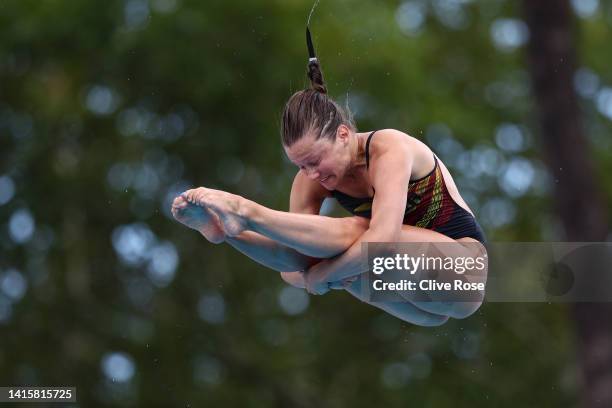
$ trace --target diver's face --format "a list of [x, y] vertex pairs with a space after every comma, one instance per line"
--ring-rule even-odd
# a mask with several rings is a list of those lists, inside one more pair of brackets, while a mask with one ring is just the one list
[[[348, 146], [348, 128], [342, 124], [336, 134], [336, 138], [333, 142], [326, 138], [321, 138], [315, 141], [315, 136], [311, 134], [305, 135], [290, 147], [285, 147], [286, 154], [291, 161], [295, 164], [311, 179], [317, 181], [324, 187], [329, 190], [333, 190], [337, 186], [344, 176], [350, 161], [350, 156]], [[341, 132], [340, 128], [344, 128]]]

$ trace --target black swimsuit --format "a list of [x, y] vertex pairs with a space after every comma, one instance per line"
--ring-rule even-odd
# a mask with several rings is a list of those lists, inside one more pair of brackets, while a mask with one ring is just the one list
[[[444, 180], [437, 158], [434, 153], [435, 164], [432, 171], [427, 175], [419, 179], [410, 181], [408, 187], [408, 194], [406, 208], [404, 215], [403, 224], [416, 226], [433, 230], [455, 239], [466, 237], [472, 237], [485, 244], [486, 238], [482, 229], [472, 214], [456, 203], [449, 193]], [[337, 190], [333, 190], [332, 195], [342, 206], [354, 215], [371, 218], [371, 213], [373, 197], [367, 197], [359, 198], [348, 195]], [[369, 143], [376, 130], [369, 135], [366, 144], [366, 168], [369, 168]]]

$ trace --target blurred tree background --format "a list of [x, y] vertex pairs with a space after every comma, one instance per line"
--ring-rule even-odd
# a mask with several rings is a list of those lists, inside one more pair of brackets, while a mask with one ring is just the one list
[[[267, 270], [225, 245], [213, 245], [173, 220], [168, 208], [176, 193], [201, 185], [224, 189], [286, 211], [290, 186], [297, 169], [285, 158], [280, 143], [278, 123], [286, 98], [306, 85], [305, 20], [313, 3], [301, 0], [244, 2], [177, 0], [117, 0], [77, 2], [53, 0], [1, 0], [0, 9], [0, 385], [77, 386], [78, 406], [239, 406], [243, 407], [446, 406], [578, 406], [583, 386], [572, 319], [566, 304], [485, 304], [476, 315], [435, 328], [423, 328], [404, 323], [337, 291], [318, 298], [284, 284], [276, 273]], [[552, 241], [566, 239], [555, 209], [553, 190], [560, 177], [545, 166], [525, 49], [531, 35], [519, 2], [504, 0], [425, 0], [358, 2], [325, 0], [316, 9], [310, 26], [331, 94], [353, 111], [360, 131], [397, 128], [425, 141], [449, 167], [464, 198], [475, 212], [490, 241]], [[608, 204], [612, 195], [612, 54], [608, 51], [612, 24], [612, 3], [596, 0], [570, 1], [578, 63], [572, 75], [595, 173]], [[345, 215], [331, 203], [325, 204], [325, 213]]]

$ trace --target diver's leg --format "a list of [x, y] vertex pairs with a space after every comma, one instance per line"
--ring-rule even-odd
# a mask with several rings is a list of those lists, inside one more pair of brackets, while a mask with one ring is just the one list
[[[197, 230], [209, 240], [214, 243], [226, 242], [242, 253], [259, 263], [276, 271], [283, 272], [304, 271], [327, 255], [332, 256], [324, 251], [319, 252], [320, 257], [306, 255], [288, 246], [255, 232], [245, 230], [234, 236], [229, 236], [225, 234], [218, 216], [207, 207], [190, 202], [184, 196], [179, 196], [174, 200], [171, 210], [173, 215], [177, 220], [190, 228]], [[343, 235], [345, 243], [343, 247], [337, 248], [336, 251], [343, 251], [364, 232], [369, 224], [369, 220], [361, 217], [349, 217], [337, 219], [333, 229], [337, 236]]]
[[260, 234], [309, 256], [319, 258], [330, 258], [343, 252], [352, 245], [357, 238], [362, 235], [369, 224], [369, 220], [361, 217], [351, 217], [337, 218], [308, 214], [302, 214], [273, 210], [239, 196], [227, 192], [200, 187], [183, 193], [182, 196], [191, 203], [211, 209], [219, 218], [227, 235], [236, 236], [243, 232], [249, 230]]
[[[362, 291], [363, 279], [360, 275], [349, 285], [345, 285], [344, 289], [352, 295], [363, 302], [378, 308], [406, 322], [422, 326], [438, 326], [443, 324], [448, 320], [448, 316], [445, 316], [425, 311], [415, 306], [398, 295], [393, 302], [370, 302]], [[284, 272], [280, 275], [286, 282], [298, 288], [305, 288], [303, 275], [299, 273]]]
[[[397, 302], [382, 302], [373, 303], [361, 298], [361, 278], [358, 284], [354, 283], [344, 288], [353, 295], [404, 320], [423, 325], [431, 325], [442, 324], [448, 316], [455, 318], [464, 318], [474, 313], [481, 306], [484, 296], [484, 291], [471, 293], [475, 294], [466, 300], [460, 300], [459, 296], [436, 298], [439, 293], [432, 291], [409, 292], [405, 291], [397, 292]], [[412, 243], [444, 243], [444, 245], [426, 245], [424, 250], [428, 256], [435, 256], [443, 259], [448, 258], [469, 257], [473, 259], [479, 256], [486, 256], [486, 250], [478, 241], [468, 242], [460, 242], [431, 230], [403, 224], [399, 242]], [[479, 275], [458, 275], [454, 270], [440, 270], [436, 279], [439, 281], [452, 282], [456, 279], [472, 282], [486, 282], [486, 269]], [[291, 285], [304, 288], [303, 276], [297, 273], [284, 273], [280, 276]], [[362, 231], [355, 236], [350, 238], [354, 243], [368, 227], [362, 225]], [[419, 256], [422, 254], [412, 254], [412, 256]]]
[[245, 231], [234, 237], [226, 236], [217, 216], [208, 208], [187, 202], [183, 197], [179, 196], [173, 202], [171, 211], [176, 220], [188, 227], [200, 232], [208, 241], [216, 244], [226, 242], [242, 253], [261, 264], [276, 271], [301, 271], [305, 270], [314, 263], [318, 262], [318, 259], [312, 258], [298, 252], [294, 249], [286, 246], [252, 231]]
[[[437, 290], [427, 291], [404, 291], [398, 292], [404, 298], [420, 309], [431, 313], [448, 316], [459, 319], [467, 317], [474, 313], [481, 305], [484, 299], [484, 290], [454, 291], [450, 294], [441, 292]], [[425, 229], [404, 224], [400, 237], [400, 242], [427, 242], [433, 245], [424, 245], [422, 253], [415, 256], [423, 254], [428, 257], [461, 261], [470, 258], [474, 260], [479, 257], [487, 258], [486, 248], [473, 238], [462, 238], [455, 240], [448, 238], [439, 241], [436, 236], [430, 236], [431, 240], [427, 241], [420, 239], [429, 234], [422, 235]], [[436, 268], [434, 276], [431, 270], [420, 271], [420, 276], [415, 277], [417, 282], [423, 279], [434, 279], [437, 283], [449, 282], [454, 288], [454, 281], [459, 280], [464, 282], [485, 284], [487, 276], [487, 267], [482, 270], [473, 268], [467, 273], [460, 274], [454, 269]], [[435, 245], [437, 243], [445, 243], [442, 245]]]
[[[280, 244], [283, 252], [296, 268], [291, 268], [286, 266], [273, 268], [285, 272], [302, 270], [316, 262], [316, 258], [328, 258], [345, 251], [368, 229], [369, 220], [359, 217], [334, 218], [321, 216], [290, 213], [272, 210], [252, 202], [253, 206], [256, 210], [243, 212], [235, 208], [242, 198], [229, 193], [214, 190], [199, 188], [201, 194], [187, 197], [193, 202], [203, 203], [208, 202], [225, 203], [226, 208], [221, 209], [218, 205], [211, 206], [221, 219], [228, 216], [241, 218], [238, 223], [245, 222], [259, 232], [256, 240], [249, 239], [244, 230], [235, 236], [234, 247], [258, 262], [268, 265], [260, 260], [265, 257], [270, 258], [271, 251], [260, 242], [270, 243], [275, 241]], [[474, 302], [458, 302], [424, 301], [417, 297], [408, 295], [404, 298], [426, 312], [460, 318], [466, 317], [475, 311], [482, 303], [482, 299]], [[435, 231], [403, 224], [399, 242], [407, 242], [456, 243], [457, 241]], [[285, 247], [290, 247], [307, 257], [296, 256], [295, 252], [287, 251]], [[456, 250], [461, 249], [461, 244], [450, 247], [456, 257]], [[261, 235], [267, 236], [271, 241], [261, 241]], [[267, 220], [270, 225], [264, 225]], [[275, 244], [273, 248], [279, 248]]]

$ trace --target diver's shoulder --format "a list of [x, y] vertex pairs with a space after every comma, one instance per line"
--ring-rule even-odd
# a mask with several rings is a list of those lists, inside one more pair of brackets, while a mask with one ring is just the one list
[[396, 129], [388, 128], [386, 129], [381, 129], [376, 131], [376, 136], [372, 138], [371, 145], [377, 150], [382, 151], [409, 148], [420, 142], [419, 140], [402, 131]]

